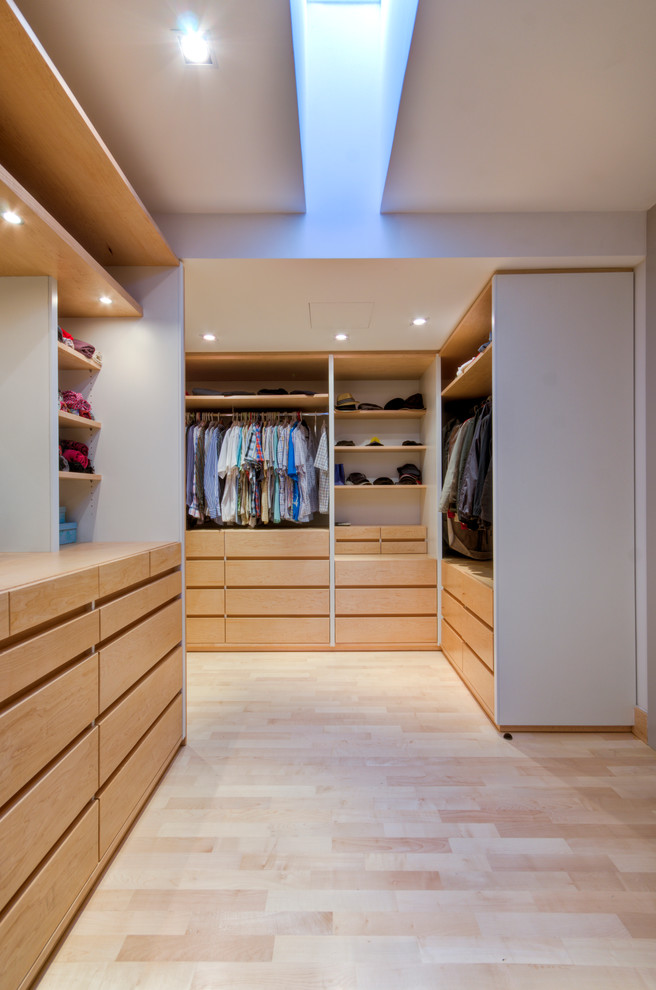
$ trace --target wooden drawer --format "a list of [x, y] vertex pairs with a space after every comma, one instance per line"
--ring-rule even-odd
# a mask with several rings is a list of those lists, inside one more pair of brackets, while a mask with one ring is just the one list
[[466, 631], [463, 637], [465, 641], [484, 663], [492, 670], [494, 669], [494, 644], [493, 631], [476, 617], [472, 613], [467, 613]]
[[380, 553], [380, 542], [355, 542], [341, 541], [335, 545], [335, 552], [338, 554], [365, 554]]
[[405, 586], [436, 586], [436, 559], [417, 555], [417, 559], [400, 561], [394, 559], [366, 560], [335, 560], [336, 587], [373, 587], [386, 586], [397, 587], [401, 584]]
[[456, 631], [444, 620], [441, 624], [441, 646], [443, 651], [458, 669], [462, 670], [462, 661], [463, 641]]
[[186, 532], [185, 539], [185, 552], [187, 558], [212, 558], [216, 557], [223, 558], [225, 546], [224, 532], [219, 530], [191, 530]]
[[99, 855], [101, 859], [124, 825], [136, 815], [150, 786], [181, 741], [182, 735], [182, 698], [178, 696], [150, 729], [139, 745], [100, 792]]
[[180, 600], [176, 600], [100, 650], [99, 683], [100, 711], [103, 711], [127, 690], [158, 661], [180, 643], [182, 636], [182, 606]]
[[293, 557], [320, 558], [329, 556], [329, 535], [327, 530], [286, 530], [273, 532], [252, 530], [244, 531], [226, 531], [225, 536], [225, 546], [226, 558], [270, 558]]
[[115, 635], [122, 629], [135, 622], [181, 593], [181, 573], [178, 571], [159, 579], [104, 606], [99, 609], [100, 619], [100, 636], [103, 640]]
[[336, 591], [336, 614], [360, 616], [429, 615], [437, 616], [437, 595], [436, 588], [421, 588], [385, 588], [345, 589]]
[[413, 542], [405, 541], [383, 541], [381, 547], [381, 552], [385, 554], [427, 554], [427, 544], [422, 541]]
[[228, 589], [226, 596], [226, 616], [317, 616], [330, 615], [329, 589], [288, 589], [272, 588], [267, 590], [249, 589]]
[[[481, 580], [476, 576], [476, 564], [466, 567], [442, 560], [442, 586], [458, 599], [471, 611], [481, 618], [483, 622], [492, 627], [494, 623], [494, 597], [493, 588], [489, 582]], [[479, 565], [487, 574], [491, 574], [491, 566], [487, 563]]]
[[328, 588], [330, 577], [329, 560], [234, 560], [226, 562], [226, 588], [245, 587], [260, 588], [285, 587], [301, 587], [306, 588], [319, 587]]
[[336, 644], [355, 644], [362, 643], [388, 645], [402, 648], [409, 644], [437, 643], [437, 617], [412, 617], [337, 617], [336, 622]]
[[246, 644], [275, 646], [280, 645], [307, 644], [312, 645], [328, 645], [330, 641], [329, 618], [292, 618], [272, 618], [227, 618], [226, 623], [226, 643], [240, 645]]
[[54, 845], [93, 797], [98, 787], [98, 729], [92, 729], [29, 788], [0, 818], [0, 911], [38, 865], [47, 856]]
[[194, 644], [199, 644], [208, 645], [215, 644], [219, 645], [225, 643], [225, 620], [222, 614], [220, 617], [188, 617], [186, 620], [186, 639], [188, 648], [193, 649]]
[[392, 526], [386, 525], [381, 527], [381, 537], [383, 541], [425, 541], [427, 537], [427, 531], [425, 526], [415, 525], [408, 525]]
[[94, 601], [99, 597], [98, 567], [91, 567], [77, 572], [10, 591], [10, 634], [14, 635], [46, 622], [51, 621]]
[[0, 652], [0, 703], [28, 688], [33, 684], [45, 678], [68, 662], [91, 648], [99, 640], [99, 623], [98, 612], [88, 612], [83, 615]]
[[103, 564], [99, 566], [99, 597], [102, 598], [120, 591], [130, 586], [147, 580], [150, 576], [149, 552], [145, 552], [133, 556]]
[[98, 658], [94, 654], [58, 676], [5, 710], [0, 716], [0, 807], [52, 760], [96, 718], [98, 713]]
[[462, 656], [463, 660], [462, 671], [468, 683], [492, 716], [494, 715], [494, 676], [488, 668], [469, 648], [466, 643], [463, 644]]
[[163, 547], [150, 551], [150, 576], [152, 577], [171, 569], [180, 566], [181, 562], [181, 543], [173, 543]]
[[462, 638], [467, 638], [467, 633], [468, 613], [462, 604], [445, 590], [443, 590], [441, 598], [441, 607], [443, 616], [460, 636]]
[[186, 596], [186, 610], [187, 616], [218, 616], [223, 617], [225, 609], [225, 593], [223, 589], [211, 589], [188, 589]]
[[0, 596], [0, 641], [8, 637], [9, 635], [9, 598], [8, 593], [2, 593]]
[[186, 585], [188, 588], [199, 587], [201, 588], [224, 587], [224, 583], [225, 567], [223, 559], [218, 560], [189, 560], [186, 564]]
[[100, 742], [99, 747], [99, 778], [102, 785], [134, 747], [175, 696], [182, 689], [183, 665], [182, 647], [178, 647], [115, 706], [99, 719]]
[[373, 541], [377, 543], [380, 541], [381, 531], [381, 527], [377, 526], [345, 526], [343, 527], [335, 526], [335, 538], [336, 542], [349, 541], [365, 541], [369, 542]]
[[96, 867], [98, 862], [98, 803], [94, 802], [15, 901], [0, 922], [0, 970], [4, 990], [14, 990], [24, 979]]

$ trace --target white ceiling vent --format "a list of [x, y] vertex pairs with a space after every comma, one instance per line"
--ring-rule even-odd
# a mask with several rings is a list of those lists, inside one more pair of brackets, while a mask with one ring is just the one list
[[332, 330], [365, 329], [370, 326], [374, 308], [374, 302], [311, 302], [309, 306], [310, 316], [310, 324], [313, 329]]

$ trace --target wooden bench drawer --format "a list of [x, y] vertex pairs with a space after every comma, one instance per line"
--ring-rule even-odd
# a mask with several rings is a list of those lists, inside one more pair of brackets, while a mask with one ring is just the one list
[[336, 644], [356, 644], [361, 643], [386, 645], [403, 648], [408, 644], [420, 644], [437, 643], [437, 617], [418, 617], [337, 617], [336, 622]]
[[223, 558], [225, 549], [224, 532], [219, 530], [191, 530], [186, 532], [185, 539], [185, 552], [187, 558]]
[[469, 648], [464, 642], [462, 655], [463, 659], [462, 672], [475, 693], [479, 698], [492, 716], [494, 716], [494, 676], [488, 668]]
[[259, 645], [271, 645], [273, 649], [278, 645], [306, 644], [311, 645], [328, 645], [330, 641], [329, 618], [306, 617], [293, 619], [283, 618], [233, 618], [226, 619], [226, 643], [238, 645], [248, 644]]
[[437, 611], [437, 595], [436, 588], [388, 588], [340, 589], [336, 590], [336, 615], [361, 616], [428, 615], [435, 616]]
[[182, 687], [183, 665], [182, 647], [178, 647], [115, 706], [98, 720], [100, 734], [99, 753], [99, 777], [101, 786], [139, 741]]
[[171, 569], [175, 567], [179, 567], [181, 563], [181, 544], [177, 543], [173, 543], [166, 546], [150, 551], [150, 576], [152, 577]]
[[26, 690], [34, 683], [43, 679], [96, 644], [99, 639], [99, 625], [98, 612], [88, 612], [83, 615], [0, 652], [0, 703], [22, 691]]
[[225, 643], [225, 620], [222, 614], [220, 617], [187, 617], [186, 622], [186, 639], [188, 648], [192, 650], [194, 645], [208, 645], [215, 644], [219, 645]]
[[132, 624], [181, 593], [181, 573], [178, 571], [159, 579], [100, 608], [100, 636], [103, 640], [115, 635], [127, 626]]
[[273, 532], [265, 532], [248, 530], [239, 532], [230, 530], [225, 533], [225, 546], [226, 558], [272, 558], [291, 557], [320, 558], [329, 556], [329, 535], [327, 530], [316, 531], [306, 530], [300, 531], [292, 530]]
[[456, 631], [444, 620], [441, 624], [441, 646], [443, 651], [458, 669], [462, 670], [462, 659], [463, 641]]
[[223, 588], [211, 588], [205, 589], [195, 588], [193, 589], [189, 588], [186, 594], [186, 606], [187, 616], [218, 616], [223, 617], [225, 609], [225, 593]]
[[260, 588], [289, 587], [300, 587], [305, 588], [318, 587], [329, 588], [329, 560], [294, 560], [286, 559], [284, 560], [230, 560], [226, 562], [226, 584], [227, 588], [243, 587]]
[[77, 664], [8, 708], [0, 716], [0, 807], [8, 800], [91, 724], [98, 714], [98, 657], [94, 655]]
[[127, 690], [158, 661], [180, 643], [182, 636], [182, 609], [180, 600], [176, 600], [100, 650], [99, 682], [100, 696], [100, 710], [103, 711]]
[[329, 615], [330, 605], [328, 589], [291, 589], [271, 588], [266, 590], [250, 589], [228, 589], [226, 596], [226, 616], [318, 616]]
[[197, 587], [201, 588], [224, 587], [224, 583], [225, 567], [223, 559], [217, 560], [189, 560], [186, 564], [186, 586], [189, 588]]
[[82, 890], [98, 863], [98, 803], [94, 802], [12, 905], [0, 922], [0, 968], [3, 989], [12, 990], [19, 986], [35, 963], [57, 927], [65, 917], [76, 897]]
[[51, 621], [94, 601], [99, 597], [98, 567], [93, 567], [56, 578], [23, 587], [10, 592], [10, 634], [15, 635], [43, 623]]
[[178, 696], [150, 729], [139, 745], [100, 792], [99, 855], [101, 859], [124, 825], [135, 816], [149, 788], [182, 738], [182, 698]]
[[[494, 623], [494, 592], [489, 580], [480, 580], [476, 575], [476, 564], [466, 567], [442, 560], [442, 579], [443, 587], [479, 617], [483, 622], [492, 627]], [[486, 561], [485, 574], [492, 573]]]
[[150, 576], [150, 566], [149, 553], [145, 552], [133, 556], [103, 564], [99, 566], [99, 597], [102, 598], [125, 589], [132, 585], [148, 580]]
[[336, 587], [373, 587], [386, 586], [397, 587], [401, 584], [406, 587], [411, 586], [436, 586], [437, 571], [435, 559], [418, 555], [416, 559], [400, 561], [394, 559], [366, 560], [335, 560]]
[[33, 786], [8, 808], [0, 818], [0, 911], [7, 903], [93, 797], [98, 787], [98, 729], [89, 732], [35, 782]]

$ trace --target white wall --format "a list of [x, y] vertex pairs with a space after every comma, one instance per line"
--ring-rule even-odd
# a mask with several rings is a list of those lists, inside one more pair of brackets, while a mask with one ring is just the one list
[[[646, 564], [645, 585], [645, 595], [647, 622], [644, 645], [647, 660], [648, 734], [650, 746], [656, 747], [656, 512], [656, 390], [653, 385], [645, 391], [645, 517], [638, 523], [644, 523], [638, 535], [644, 546]], [[652, 208], [647, 215], [646, 304], [646, 323], [644, 369], [646, 383], [653, 383], [656, 379], [656, 208]]]
[[647, 276], [646, 263], [642, 262], [635, 270], [635, 486], [636, 552], [636, 671], [637, 683], [636, 704], [645, 711], [648, 706], [647, 646], [648, 621], [647, 598], [647, 570], [648, 562], [644, 536], [647, 518], [647, 453], [646, 442], [647, 432], [646, 321], [647, 317], [646, 304]]
[[143, 319], [69, 320], [63, 324], [74, 336], [91, 342], [103, 356], [102, 370], [96, 377], [92, 394], [93, 414], [103, 423], [95, 453], [95, 468], [103, 477], [90, 500], [75, 506], [72, 518], [78, 519], [80, 541], [152, 541], [181, 540], [184, 529], [183, 463], [184, 402], [183, 299], [182, 269], [118, 269], [112, 273], [143, 307]]
[[0, 440], [0, 552], [50, 551], [58, 548], [58, 475], [56, 410], [57, 384], [56, 343], [56, 284], [49, 277], [6, 277], [0, 279]]
[[634, 484], [634, 443], [633, 274], [619, 273], [504, 275], [494, 278], [494, 311], [495, 601], [496, 714], [499, 724], [532, 725], [632, 725], [635, 700]]

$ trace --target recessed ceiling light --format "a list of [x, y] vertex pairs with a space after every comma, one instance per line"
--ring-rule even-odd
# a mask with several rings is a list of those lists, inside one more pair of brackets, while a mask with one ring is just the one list
[[424, 326], [428, 321], [428, 317], [418, 317], [412, 320], [412, 325], [419, 327], [420, 326]]
[[339, 333], [335, 335], [335, 339], [339, 341], [344, 341], [348, 339], [348, 335], [344, 333]]
[[2, 212], [1, 217], [7, 222], [14, 225], [19, 225], [24, 223], [23, 219], [17, 214], [11, 210], [7, 210]]
[[206, 334], [201, 334], [202, 339], [206, 341], [215, 341], [217, 336], [211, 333], [204, 333]]
[[104, 295], [100, 297], [99, 298], [100, 303], [105, 304], [103, 305], [108, 305], [112, 303], [112, 299], [108, 296]]

